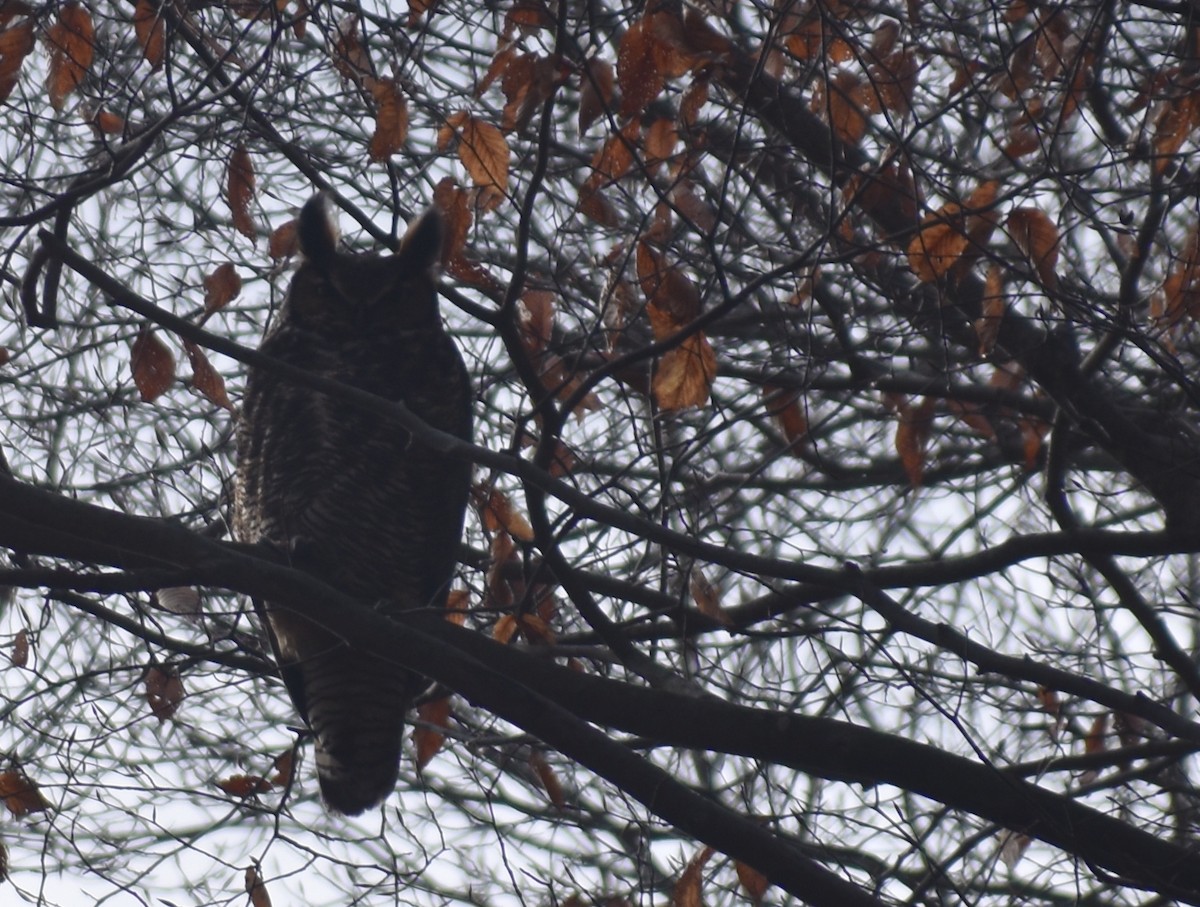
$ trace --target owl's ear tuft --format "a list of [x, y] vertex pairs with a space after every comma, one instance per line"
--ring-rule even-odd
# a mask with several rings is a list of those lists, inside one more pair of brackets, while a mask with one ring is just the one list
[[336, 256], [340, 234], [325, 193], [321, 192], [312, 197], [301, 209], [298, 217], [297, 232], [300, 248], [305, 258], [320, 270], [327, 270]]
[[403, 261], [404, 267], [429, 272], [434, 271], [441, 263], [444, 230], [441, 216], [436, 208], [429, 208], [408, 228], [396, 256]]

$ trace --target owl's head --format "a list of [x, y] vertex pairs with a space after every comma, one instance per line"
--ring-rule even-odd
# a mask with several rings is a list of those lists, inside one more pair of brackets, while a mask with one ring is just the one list
[[323, 192], [310, 199], [299, 212], [297, 230], [303, 260], [294, 277], [288, 294], [286, 317], [293, 323], [331, 335], [371, 334], [391, 330], [411, 330], [440, 324], [437, 306], [436, 280], [443, 239], [442, 221], [436, 209], [429, 209], [410, 226], [397, 251], [391, 254], [342, 252], [338, 249], [339, 231]]

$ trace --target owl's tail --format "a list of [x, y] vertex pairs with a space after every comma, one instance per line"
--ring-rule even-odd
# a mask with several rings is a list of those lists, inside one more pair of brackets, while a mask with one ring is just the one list
[[315, 737], [315, 760], [322, 797], [330, 810], [354, 816], [381, 803], [392, 791], [397, 783], [405, 713], [414, 692], [414, 678], [396, 667], [339, 648], [302, 664], [306, 718]]

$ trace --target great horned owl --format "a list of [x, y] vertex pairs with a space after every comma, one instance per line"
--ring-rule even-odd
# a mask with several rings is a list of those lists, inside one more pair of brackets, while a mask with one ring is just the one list
[[[238, 433], [236, 533], [245, 542], [265, 541], [288, 553], [295, 565], [386, 613], [445, 604], [469, 492], [470, 464], [445, 458], [411, 438], [398, 422], [292, 383], [262, 367], [250, 369]], [[467, 440], [471, 434], [471, 387], [461, 356], [440, 322], [434, 273], [443, 239], [440, 218], [431, 210], [411, 228], [394, 255], [342, 253], [322, 195], [306, 203], [297, 220], [302, 259], [277, 319], [260, 351], [284, 362], [404, 404], [429, 425]], [[334, 617], [324, 626], [302, 618], [281, 601], [259, 603], [286, 686], [315, 737], [316, 765], [322, 795], [329, 809], [355, 815], [383, 801], [397, 780], [404, 715], [422, 681], [395, 665], [361, 656], [341, 641]]]

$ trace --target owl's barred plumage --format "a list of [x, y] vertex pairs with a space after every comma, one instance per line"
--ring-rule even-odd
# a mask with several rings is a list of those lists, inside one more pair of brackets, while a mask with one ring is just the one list
[[[454, 567], [469, 490], [470, 465], [443, 457], [415, 440], [397, 422], [292, 383], [266, 369], [250, 369], [238, 434], [236, 533], [245, 542], [268, 542], [289, 553], [294, 564], [385, 613], [444, 605]], [[430, 426], [470, 440], [472, 391], [462, 358], [440, 322], [434, 273], [441, 247], [441, 222], [435, 212], [426, 213], [410, 230], [396, 255], [351, 254], [337, 251], [336, 231], [319, 195], [299, 213], [298, 232], [303, 256], [277, 320], [259, 349], [271, 357], [404, 404]], [[259, 603], [289, 694], [315, 736], [317, 770], [323, 799], [331, 810], [354, 815], [381, 802], [396, 785], [405, 712], [422, 681], [394, 664], [362, 656], [340, 640], [334, 620], [324, 627], [298, 616], [282, 601]]]

